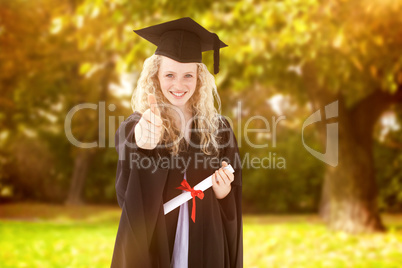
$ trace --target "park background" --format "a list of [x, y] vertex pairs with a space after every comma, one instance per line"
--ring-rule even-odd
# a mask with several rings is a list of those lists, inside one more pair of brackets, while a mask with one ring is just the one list
[[[122, 117], [127, 118], [132, 112], [130, 105], [131, 95], [145, 59], [154, 53], [155, 47], [135, 34], [133, 30], [186, 16], [191, 17], [209, 30], [216, 33], [229, 46], [221, 50], [220, 72], [215, 78], [222, 101], [222, 114], [232, 121], [242, 157], [261, 159], [270, 155], [285, 160], [285, 167], [243, 168], [244, 256], [245, 267], [398, 267], [402, 261], [402, 129], [402, 0], [358, 0], [210, 1], [182, 1], [72, 0], [66, 1], [44, 0], [0, 0], [0, 267], [109, 267], [120, 214], [116, 200], [114, 184], [118, 156], [114, 147], [114, 134]], [[339, 136], [338, 164], [330, 165], [317, 159], [307, 151], [302, 142], [319, 152], [326, 153], [327, 124], [337, 124]], [[98, 142], [94, 148], [80, 148], [69, 142], [65, 128], [66, 118], [71, 109], [82, 103], [96, 104], [96, 109], [79, 110], [71, 119], [72, 135], [80, 142]], [[262, 120], [247, 120], [256, 115], [271, 119], [285, 118], [278, 123], [275, 136]], [[337, 102], [338, 116], [325, 121], [325, 105]], [[319, 110], [323, 120], [303, 129], [304, 120]], [[214, 52], [205, 52], [202, 59], [212, 73]], [[244, 134], [244, 128], [262, 129]], [[257, 148], [251, 144], [268, 145]]]

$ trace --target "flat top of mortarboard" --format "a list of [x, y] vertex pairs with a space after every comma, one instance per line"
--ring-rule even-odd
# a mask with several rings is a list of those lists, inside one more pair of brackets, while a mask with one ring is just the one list
[[[222, 42], [216, 34], [209, 31], [193, 20], [188, 17], [178, 19], [133, 31], [155, 45], [158, 46], [157, 53], [163, 55], [170, 57], [178, 61], [187, 62], [189, 58], [196, 58], [195, 62], [201, 62], [201, 52], [210, 50], [214, 50], [214, 71], [216, 74], [219, 70], [219, 49], [228, 46], [223, 42]], [[198, 53], [200, 57], [194, 57]], [[170, 37], [166, 38], [168, 32]], [[194, 38], [194, 34], [199, 38]], [[177, 36], [173, 34], [177, 32]]]

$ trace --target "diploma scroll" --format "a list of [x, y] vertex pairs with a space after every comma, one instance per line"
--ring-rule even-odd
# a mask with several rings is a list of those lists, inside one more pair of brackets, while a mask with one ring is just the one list
[[[164, 205], [164, 215], [165, 215], [176, 208], [183, 204], [192, 198], [191, 193], [189, 192], [183, 192], [183, 193], [167, 202]], [[199, 190], [204, 191], [211, 187], [213, 185], [212, 183], [212, 179], [213, 175], [210, 176], [194, 186], [194, 190]], [[228, 169], [231, 173], [234, 173], [234, 170], [230, 164], [222, 169]]]

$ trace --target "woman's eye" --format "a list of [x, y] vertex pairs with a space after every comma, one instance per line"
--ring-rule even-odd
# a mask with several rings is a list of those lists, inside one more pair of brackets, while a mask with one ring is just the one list
[[190, 74], [185, 75], [186, 78], [189, 78], [194, 77]]
[[167, 74], [166, 77], [172, 78], [174, 76], [171, 74]]

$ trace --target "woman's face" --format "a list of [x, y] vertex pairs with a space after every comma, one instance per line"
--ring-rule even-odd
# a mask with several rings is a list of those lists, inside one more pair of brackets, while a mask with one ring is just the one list
[[196, 88], [197, 78], [197, 63], [181, 63], [167, 57], [163, 56], [159, 68], [158, 77], [162, 92], [166, 98], [170, 101], [171, 104], [177, 106], [183, 111], [186, 109], [186, 104], [191, 97], [194, 93]]

